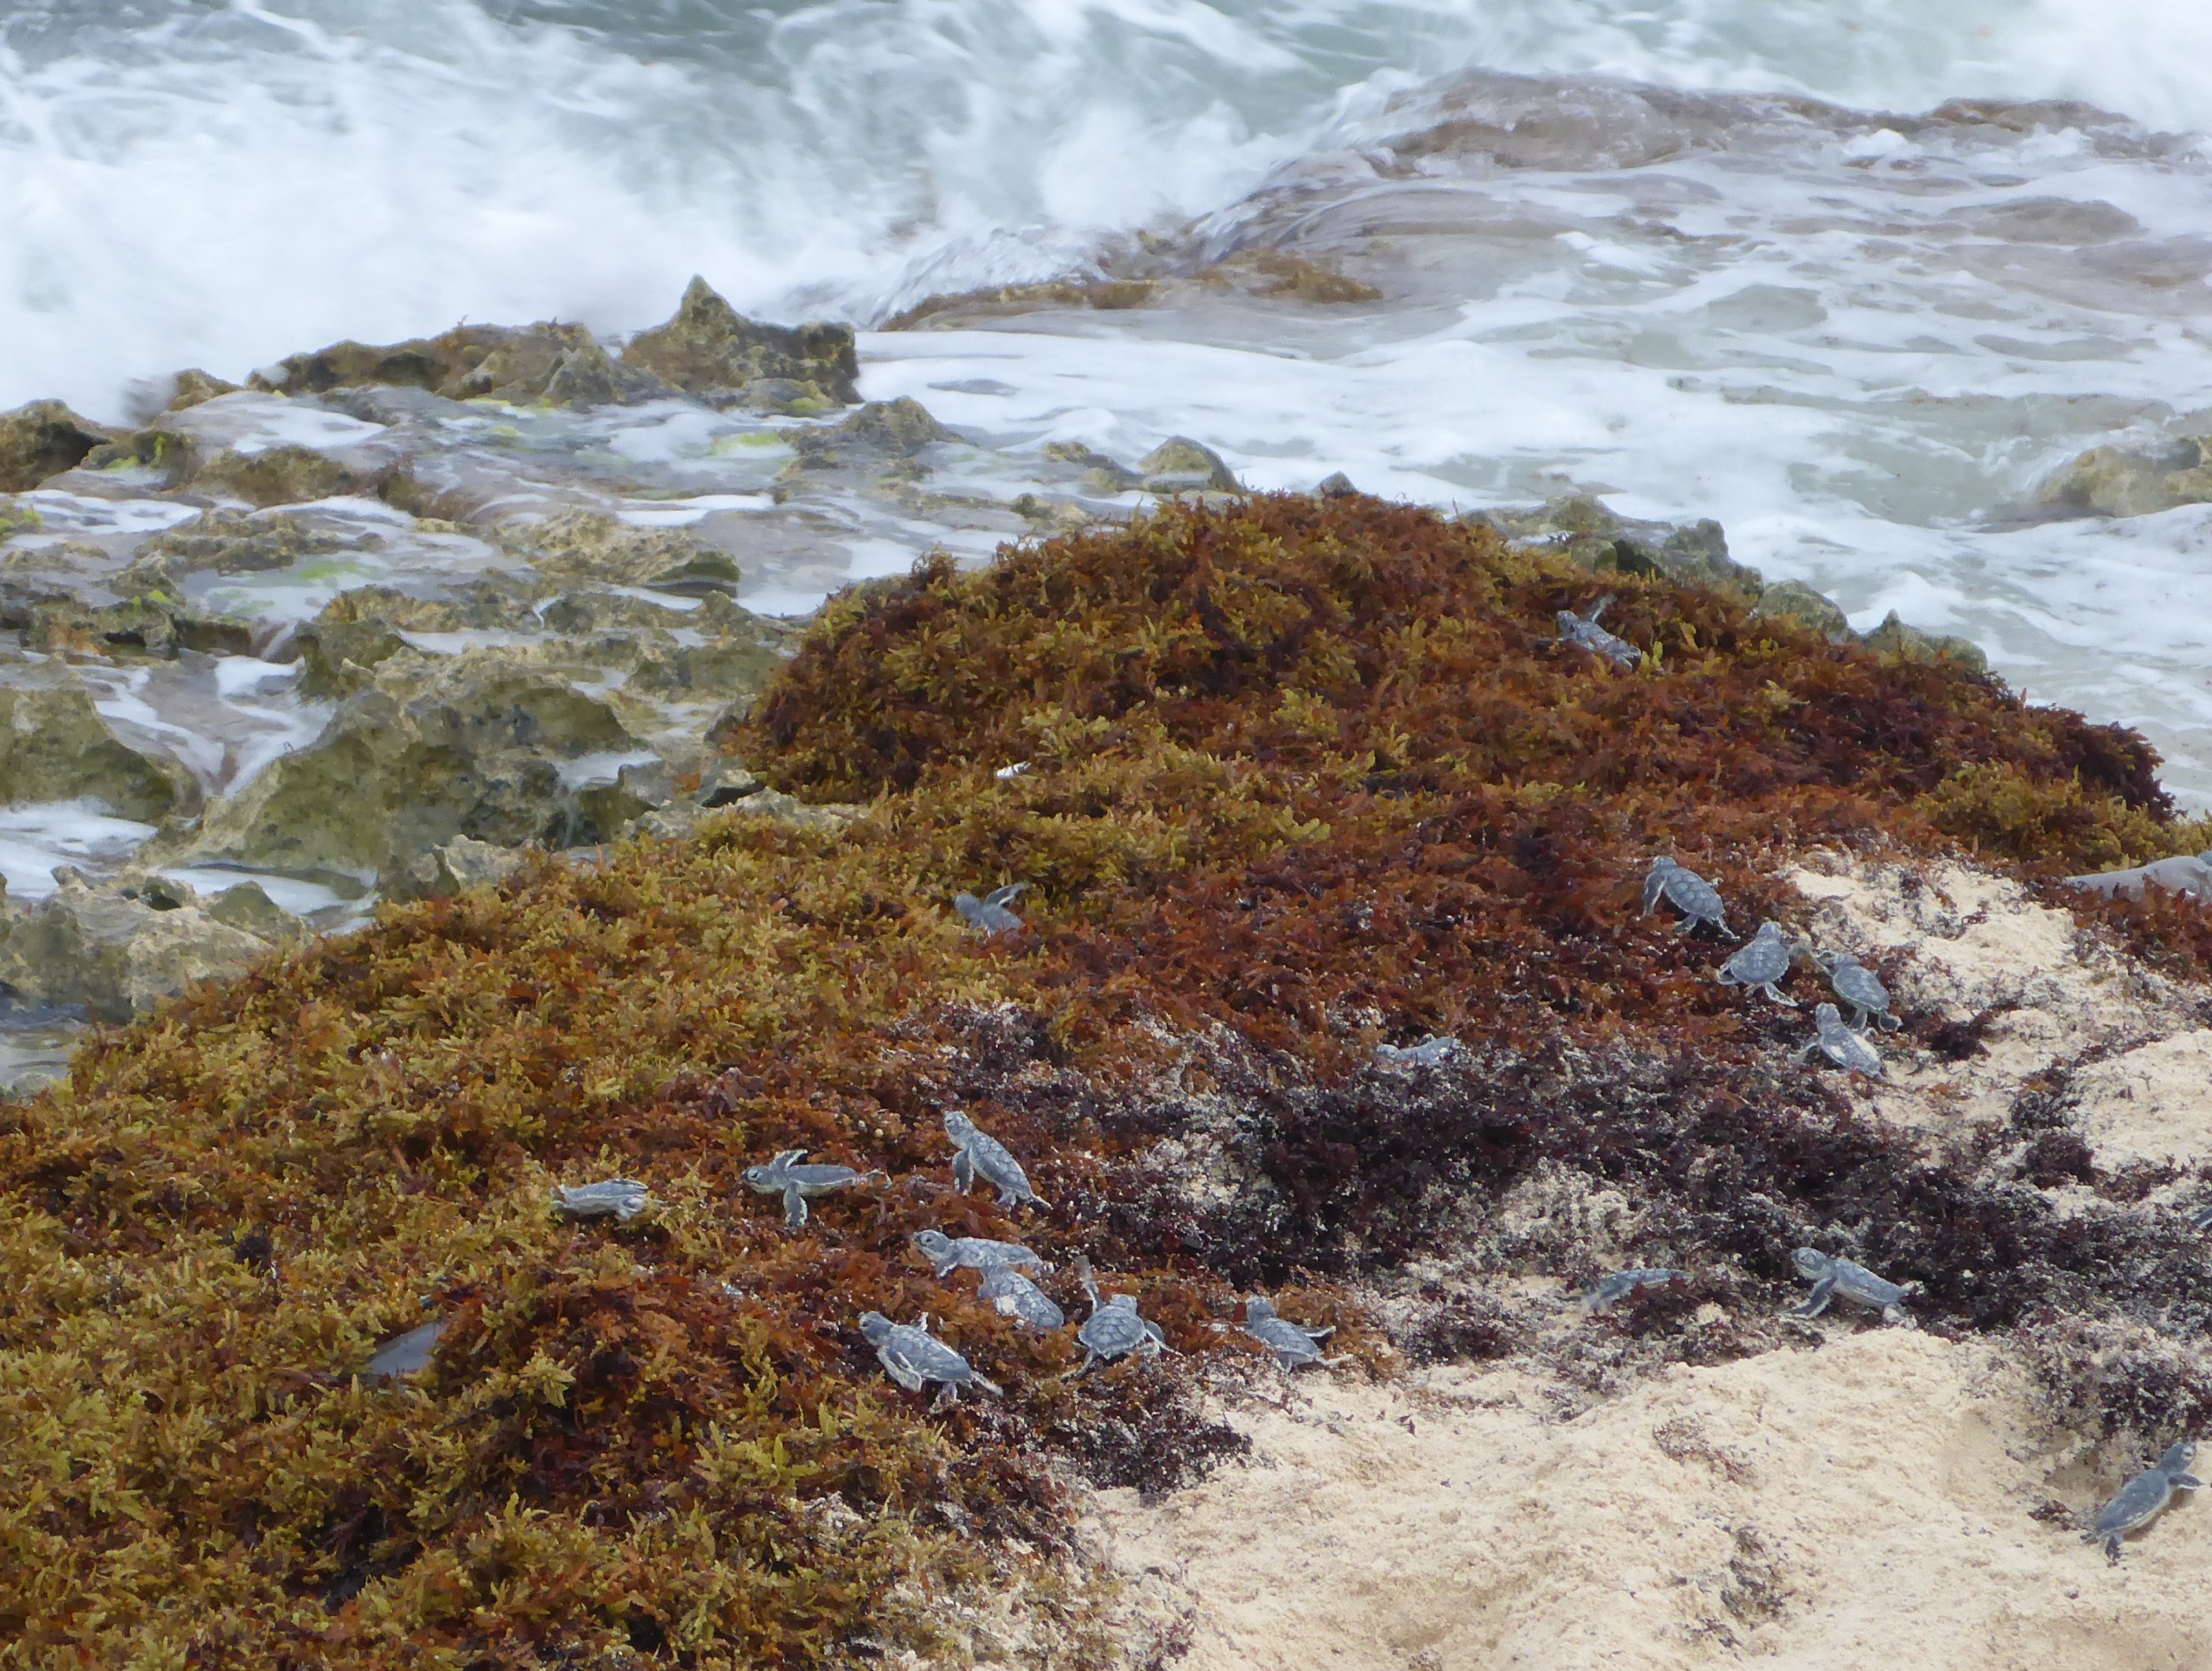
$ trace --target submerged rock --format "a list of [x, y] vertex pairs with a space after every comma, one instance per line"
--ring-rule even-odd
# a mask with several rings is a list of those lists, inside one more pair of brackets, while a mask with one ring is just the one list
[[940, 423], [921, 403], [908, 396], [887, 402], [870, 402], [833, 427], [795, 432], [789, 439], [795, 457], [789, 472], [887, 466], [910, 474], [917, 455], [930, 443], [958, 440], [956, 434]]
[[631, 339], [621, 353], [623, 366], [651, 374], [675, 388], [719, 404], [757, 404], [784, 411], [808, 404], [849, 404], [857, 401], [857, 360], [853, 330], [848, 326], [819, 322], [790, 328], [756, 322], [741, 315], [702, 278], [694, 276], [672, 319]]
[[36, 401], [0, 415], [0, 492], [22, 492], [81, 464], [94, 450], [111, 441], [111, 432], [82, 418], [58, 400]]
[[1235, 493], [1243, 489], [1225, 461], [1210, 449], [1187, 437], [1171, 436], [1139, 460], [1140, 485], [1147, 492], [1164, 494], [1211, 491]]

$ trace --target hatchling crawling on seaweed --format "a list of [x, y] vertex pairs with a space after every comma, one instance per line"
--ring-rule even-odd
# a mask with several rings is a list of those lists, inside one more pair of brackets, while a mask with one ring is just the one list
[[934, 1275], [941, 1279], [960, 1267], [983, 1271], [996, 1267], [1049, 1269], [1049, 1264], [1030, 1249], [1020, 1244], [981, 1237], [952, 1237], [934, 1228], [918, 1232], [911, 1240], [932, 1263]]
[[1025, 882], [1017, 882], [999, 888], [979, 898], [965, 890], [956, 895], [953, 901], [956, 911], [963, 917], [971, 930], [987, 937], [1001, 935], [1018, 935], [1026, 928], [1025, 922], [1009, 909], [1011, 901], [1030, 885]]
[[1613, 599], [1610, 594], [1597, 600], [1580, 614], [1561, 609], [1555, 615], [1561, 642], [1601, 655], [1624, 667], [1633, 669], [1641, 662], [1642, 651], [1597, 624], [1600, 614]]
[[1093, 1307], [1092, 1313], [1078, 1331], [1077, 1341], [1085, 1347], [1087, 1357], [1075, 1374], [1086, 1374], [1099, 1362], [1110, 1362], [1134, 1353], [1151, 1357], [1170, 1350], [1159, 1325], [1139, 1317], [1135, 1296], [1118, 1294], [1101, 1298], [1087, 1258], [1079, 1258], [1077, 1273]]
[[1778, 983], [1789, 974], [1793, 955], [1779, 924], [1770, 920], [1763, 922], [1752, 939], [1724, 962], [1716, 977], [1719, 983], [1757, 990], [1778, 1004], [1797, 1008], [1797, 1002], [1780, 992]]
[[792, 1150], [779, 1152], [771, 1162], [747, 1168], [743, 1174], [747, 1185], [757, 1194], [783, 1196], [787, 1227], [795, 1229], [803, 1227], [810, 1218], [809, 1201], [871, 1178], [887, 1176], [879, 1171], [862, 1172], [843, 1165], [824, 1163], [802, 1165], [807, 1150]]
[[1904, 1321], [1903, 1302], [1911, 1296], [1911, 1287], [1891, 1282], [1849, 1259], [1801, 1246], [1793, 1251], [1793, 1262], [1801, 1276], [1815, 1285], [1805, 1301], [1786, 1313], [1804, 1320], [1821, 1314], [1837, 1297], [1880, 1313], [1886, 1325]]
[[1806, 1047], [1804, 1055], [1819, 1051], [1838, 1066], [1878, 1077], [1886, 1077], [1886, 1068], [1880, 1054], [1868, 1040], [1844, 1022], [1835, 1004], [1823, 1002], [1813, 1012], [1818, 1033], [1814, 1042]]
[[1893, 1030], [1902, 1025], [1899, 1018], [1891, 1013], [1891, 997], [1878, 977], [1847, 951], [1826, 954], [1820, 959], [1838, 996], [1853, 1007], [1852, 1028], [1863, 1031], [1870, 1020], [1878, 1020], [1885, 1030]]
[[1733, 936], [1724, 920], [1724, 908], [1718, 892], [1708, 881], [1665, 854], [1654, 858], [1643, 886], [1643, 913], [1648, 915], [1663, 898], [1683, 914], [1679, 930], [1691, 933], [1701, 923], [1710, 923], [1723, 934]]
[[2083, 1542], [2102, 1542], [2108, 1560], [2116, 1564], [2121, 1559], [2123, 1538], [2147, 1526], [2166, 1508], [2176, 1491], [2201, 1490], [2202, 1482], [2188, 1472], [2196, 1447], [2193, 1441], [2182, 1441], [2168, 1448], [2153, 1466], [2130, 1479], [2101, 1511], [2092, 1529], [2083, 1534]]
[[643, 1212], [649, 1200], [649, 1188], [642, 1182], [625, 1177], [616, 1177], [578, 1186], [555, 1186], [553, 1207], [558, 1216], [574, 1220], [610, 1216], [625, 1225]]
[[1598, 1279], [1581, 1295], [1581, 1304], [1591, 1313], [1603, 1314], [1621, 1301], [1639, 1296], [1645, 1290], [1689, 1279], [1689, 1272], [1668, 1267], [1647, 1267], [1611, 1272]]
[[953, 1170], [956, 1185], [964, 1192], [971, 1189], [978, 1175], [1000, 1191], [1000, 1206], [1009, 1209], [1025, 1202], [1048, 1206], [1033, 1190], [1021, 1165], [1003, 1145], [979, 1129], [964, 1112], [948, 1109], [943, 1115], [944, 1128], [955, 1147]]
[[971, 1385], [1002, 1397], [1002, 1389], [975, 1370], [962, 1354], [928, 1334], [926, 1316], [918, 1326], [896, 1324], [880, 1313], [869, 1311], [859, 1318], [860, 1331], [875, 1349], [885, 1369], [895, 1383], [911, 1391], [919, 1391], [928, 1382], [941, 1385], [940, 1402], [956, 1404], [960, 1387]]
[[1256, 1293], [1247, 1300], [1247, 1318], [1241, 1330], [1270, 1351], [1286, 1371], [1305, 1366], [1325, 1361], [1318, 1344], [1334, 1332], [1333, 1326], [1315, 1330], [1278, 1316], [1270, 1299]]
[[984, 1267], [977, 1297], [1004, 1316], [1011, 1319], [1023, 1327], [1048, 1331], [1065, 1326], [1065, 1313], [1033, 1281], [1020, 1270], [1002, 1264]]

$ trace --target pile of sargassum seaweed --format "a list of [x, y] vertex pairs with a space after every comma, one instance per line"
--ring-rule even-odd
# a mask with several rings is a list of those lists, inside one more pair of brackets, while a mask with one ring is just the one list
[[[2108, 902], [2055, 889], [2055, 878], [2207, 845], [2177, 820], [2139, 737], [2040, 708], [1948, 659], [1886, 659], [1666, 581], [1620, 581], [1606, 624], [1647, 655], [1631, 671], [1558, 642], [1555, 615], [1594, 601], [1589, 576], [1422, 510], [1288, 496], [1166, 510], [1130, 527], [1009, 550], [980, 573], [939, 565], [834, 599], [728, 747], [787, 792], [870, 805], [842, 834], [729, 815], [692, 841], [627, 845], [591, 867], [544, 860], [502, 886], [403, 908], [87, 1043], [65, 1087], [0, 1110], [0, 1643], [7, 1663], [233, 1667], [803, 1666], [943, 1647], [947, 1610], [990, 1588], [1065, 1619], [1059, 1658], [1107, 1655], [1068, 1574], [1071, 1479], [1170, 1487], [1235, 1446], [1194, 1389], [1262, 1360], [1225, 1322], [1256, 1286], [1381, 1375], [1409, 1358], [1511, 1352], [1511, 1328], [1438, 1299], [1427, 1337], [1389, 1339], [1357, 1298], [1541, 1164], [1586, 1170], [1639, 1204], [1647, 1264], [1694, 1264], [1698, 1282], [1635, 1313], [1648, 1359], [1763, 1351], [1797, 1283], [1789, 1253], [1824, 1222], [1867, 1223], [1869, 1255], [1939, 1331], [2004, 1331], [2116, 1312], [2191, 1338], [2212, 1322], [2194, 1233], [2113, 1209], [2071, 1216], [1845, 1114], [1837, 1081], [1795, 1060], [1802, 1023], [1714, 983], [1712, 951], [1636, 909], [1649, 858], [1669, 851], [1715, 880], [1746, 920], [1785, 913], [1778, 867], [1813, 843], [1907, 858], [1970, 848], [2177, 974], [2212, 969], [2212, 913], [2175, 896]], [[1028, 1334], [932, 1275], [910, 1238], [925, 1228], [1023, 1241], [1141, 1298], [1181, 1355], [1071, 1379], [1071, 1339]], [[887, 1383], [855, 1322], [865, 1309], [933, 1324], [1008, 1393], [937, 1413]], [[951, 1186], [941, 1113], [960, 1105], [1022, 1156], [1051, 1211], [1013, 1220]], [[2140, 1382], [2108, 1375], [2082, 1420], [2154, 1435], [2204, 1428], [2212, 1370]], [[825, 1199], [796, 1234], [741, 1169], [800, 1146], [897, 1181]], [[620, 1227], [557, 1219], [550, 1190], [618, 1173], [649, 1183], [654, 1210]], [[947, 900], [1018, 877], [1030, 882], [1021, 936], [970, 936]], [[375, 1343], [423, 1321], [425, 1303], [449, 1323], [427, 1366], [403, 1382], [362, 1377]], [[1432, 1072], [1379, 1072], [1373, 1049], [1440, 1033], [1465, 1048]], [[1922, 1048], [1973, 1051], [1972, 1027], [1918, 1019]], [[1687, 1328], [1688, 1309], [1718, 1300], [1726, 1327]]]

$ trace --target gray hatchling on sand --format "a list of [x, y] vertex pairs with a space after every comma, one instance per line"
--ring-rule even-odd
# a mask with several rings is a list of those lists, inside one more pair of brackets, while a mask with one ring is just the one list
[[626, 1224], [643, 1211], [649, 1201], [649, 1187], [639, 1181], [622, 1176], [579, 1186], [555, 1186], [553, 1206], [558, 1215], [575, 1220], [611, 1216]]
[[779, 1152], [771, 1162], [746, 1168], [743, 1177], [749, 1188], [758, 1194], [783, 1196], [787, 1227], [795, 1229], [803, 1227], [810, 1218], [809, 1201], [872, 1177], [887, 1176], [879, 1171], [863, 1172], [843, 1165], [824, 1163], [802, 1165], [807, 1150], [792, 1150]]
[[1079, 1258], [1077, 1268], [1081, 1284], [1093, 1306], [1092, 1313], [1078, 1331], [1077, 1341], [1086, 1348], [1087, 1357], [1076, 1374], [1087, 1374], [1096, 1363], [1113, 1361], [1133, 1352], [1150, 1357], [1168, 1350], [1164, 1333], [1156, 1324], [1139, 1317], [1135, 1296], [1113, 1294], [1102, 1301], [1087, 1258]]
[[1794, 1008], [1798, 1003], [1782, 993], [1777, 983], [1788, 974], [1792, 961], [1791, 949], [1778, 923], [1764, 920], [1750, 942], [1732, 955], [1722, 966], [1716, 978], [1721, 984], [1743, 987], [1761, 992], [1774, 1002]]
[[976, 1371], [962, 1354], [928, 1334], [926, 1316], [918, 1326], [896, 1324], [881, 1313], [870, 1310], [859, 1319], [860, 1330], [876, 1350], [882, 1365], [895, 1382], [910, 1391], [918, 1391], [929, 1382], [941, 1384], [942, 1402], [956, 1403], [960, 1388], [970, 1384], [998, 1396], [1002, 1390]]
[[1880, 1311], [1884, 1323], [1894, 1325], [1905, 1320], [1902, 1305], [1912, 1291], [1910, 1287], [1888, 1282], [1853, 1260], [1808, 1248], [1794, 1249], [1792, 1259], [1800, 1275], [1815, 1285], [1806, 1300], [1786, 1314], [1808, 1319], [1824, 1313], [1834, 1298], [1841, 1298], [1863, 1307]]
[[1878, 977], [1848, 952], [1828, 953], [1820, 959], [1838, 996], [1853, 1007], [1852, 1027], [1863, 1032], [1870, 1020], [1878, 1020], [1886, 1030], [1895, 1030], [1902, 1023], [1891, 1011], [1891, 997]]
[[1019, 1270], [1002, 1264], [984, 1267], [978, 1297], [1021, 1326], [1048, 1331], [1065, 1326], [1065, 1313], [1037, 1284]]
[[2202, 1482], [2188, 1472], [2196, 1447], [2193, 1441], [2182, 1441], [2168, 1448], [2153, 1466], [2130, 1479], [2101, 1511], [2092, 1529], [2083, 1534], [2083, 1542], [2102, 1542], [2108, 1560], [2116, 1564], [2122, 1558], [2122, 1541], [2127, 1534], [2147, 1526], [2167, 1507], [2175, 1491], [2201, 1490]]
[[1868, 1040], [1844, 1022], [1835, 1004], [1823, 1003], [1816, 1006], [1814, 1015], [1818, 1031], [1816, 1040], [1806, 1047], [1805, 1054], [1818, 1051], [1839, 1067], [1877, 1076], [1886, 1076], [1886, 1067], [1878, 1052]]
[[1663, 898], [1682, 913], [1681, 931], [1694, 931], [1699, 923], [1709, 922], [1724, 935], [1732, 935], [1724, 920], [1724, 908], [1718, 892], [1708, 881], [1665, 854], [1654, 858], [1643, 888], [1643, 914], [1649, 914]]
[[1637, 1296], [1644, 1290], [1688, 1279], [1689, 1272], [1663, 1267], [1611, 1272], [1597, 1280], [1581, 1296], [1581, 1305], [1594, 1313], [1606, 1313], [1620, 1301]]
[[1624, 667], [1633, 669], [1642, 659], [1642, 651], [1598, 625], [1599, 615], [1612, 600], [1610, 593], [1596, 601], [1580, 614], [1564, 610], [1557, 611], [1555, 616], [1561, 641], [1605, 657]]
[[1269, 1298], [1255, 1294], [1247, 1299], [1247, 1320], [1241, 1330], [1271, 1351], [1286, 1371], [1325, 1360], [1318, 1344], [1335, 1332], [1333, 1327], [1313, 1329], [1278, 1316]]
[[999, 888], [980, 898], [964, 891], [956, 895], [952, 903], [956, 912], [963, 917], [971, 930], [987, 937], [1002, 934], [1010, 935], [1022, 933], [1025, 926], [1023, 920], [1008, 908], [1011, 901], [1029, 886], [1027, 882], [1018, 882]]
[[995, 1267], [1050, 1269], [1049, 1264], [1029, 1248], [1019, 1244], [982, 1237], [952, 1237], [937, 1229], [926, 1229], [913, 1236], [914, 1244], [931, 1260], [935, 1276], [942, 1279], [959, 1267], [987, 1271]]
[[1431, 1036], [1412, 1045], [1401, 1047], [1381, 1043], [1374, 1046], [1373, 1058], [1378, 1065], [1388, 1067], [1434, 1067], [1458, 1052], [1461, 1048], [1456, 1039], [1444, 1036]]
[[1047, 1207], [1050, 1205], [1033, 1191], [1022, 1166], [1002, 1144], [983, 1132], [960, 1110], [946, 1110], [942, 1117], [945, 1129], [955, 1146], [953, 1170], [956, 1184], [964, 1192], [971, 1189], [978, 1175], [999, 1190], [1001, 1207], [1009, 1209], [1028, 1201]]

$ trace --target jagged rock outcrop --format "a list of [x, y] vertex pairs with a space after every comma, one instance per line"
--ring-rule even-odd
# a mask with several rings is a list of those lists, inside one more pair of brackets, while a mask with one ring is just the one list
[[255, 389], [289, 397], [373, 383], [422, 388], [450, 399], [495, 398], [518, 404], [535, 403], [584, 406], [653, 398], [669, 392], [665, 385], [638, 365], [616, 363], [586, 326], [544, 321], [520, 327], [464, 326], [438, 336], [380, 346], [345, 342], [310, 353], [291, 356], [250, 380]]
[[78, 466], [91, 451], [111, 440], [111, 431], [79, 416], [59, 401], [43, 399], [0, 414], [0, 492], [19, 492], [34, 489], [50, 477]]
[[2085, 450], [2045, 483], [2038, 494], [2041, 503], [2056, 509], [2116, 517], [2137, 516], [2172, 509], [2184, 504], [2212, 501], [2212, 461], [2208, 461], [2203, 443], [2197, 437], [2179, 435], [2162, 443], [2111, 445]]
[[190, 889], [172, 883], [144, 889], [121, 880], [98, 882], [65, 866], [57, 892], [28, 909], [12, 907], [0, 913], [0, 982], [20, 997], [48, 1005], [82, 1005], [103, 1020], [125, 1020], [198, 981], [234, 977], [271, 949], [271, 941], [217, 917]]
[[820, 409], [857, 402], [857, 359], [853, 330], [842, 324], [813, 323], [790, 327], [763, 324], [743, 317], [700, 277], [694, 276], [672, 319], [631, 339], [622, 352], [622, 366], [652, 374], [667, 384], [718, 404], [757, 405], [780, 410]]
[[188, 774], [171, 761], [150, 757], [121, 742], [97, 711], [89, 693], [66, 667], [51, 662], [0, 666], [0, 804], [19, 805], [82, 799], [98, 805], [115, 816], [151, 822], [191, 802], [197, 793]]

